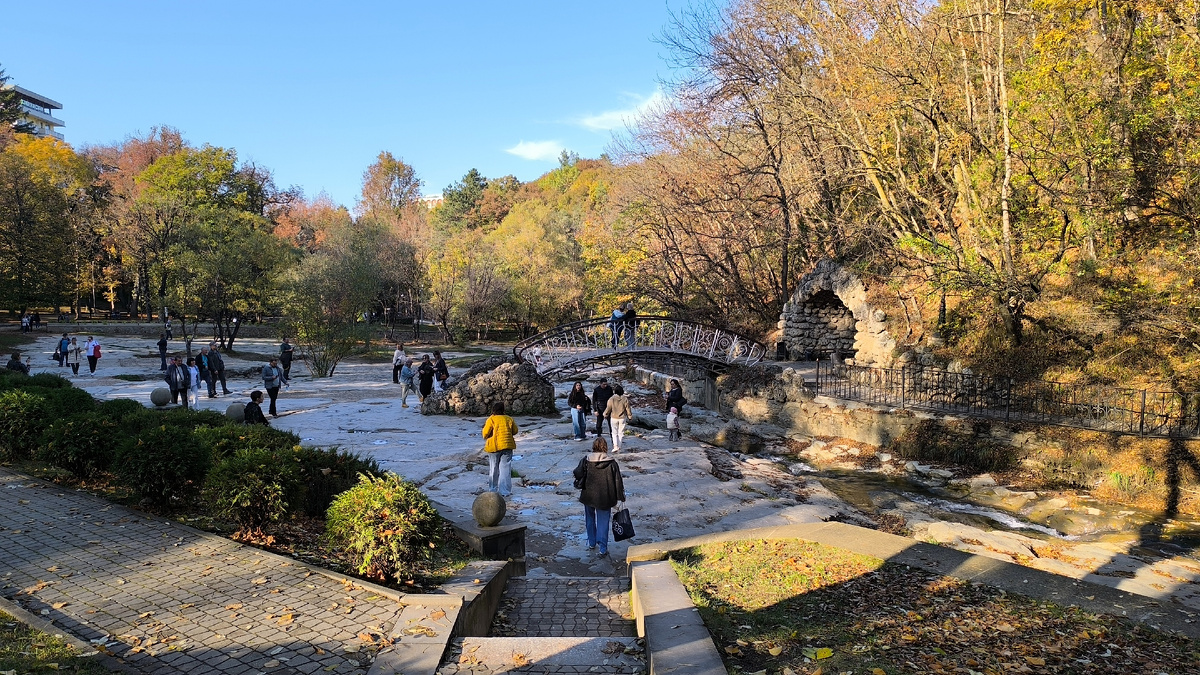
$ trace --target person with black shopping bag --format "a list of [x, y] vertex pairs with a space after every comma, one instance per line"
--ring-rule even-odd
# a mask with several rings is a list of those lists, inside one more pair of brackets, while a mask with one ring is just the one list
[[625, 502], [625, 493], [619, 467], [616, 460], [609, 455], [607, 442], [602, 438], [595, 438], [591, 452], [582, 459], [573, 471], [574, 487], [581, 490], [579, 500], [584, 506], [585, 526], [589, 551], [599, 548], [599, 558], [606, 558], [608, 554], [608, 531], [610, 524], [611, 509], [619, 502]]

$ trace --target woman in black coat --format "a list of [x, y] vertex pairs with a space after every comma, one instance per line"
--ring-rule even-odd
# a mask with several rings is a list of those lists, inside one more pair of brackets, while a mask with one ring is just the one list
[[666, 405], [665, 409], [668, 413], [672, 407], [676, 408], [678, 411], [682, 411], [683, 407], [687, 402], [683, 395], [680, 382], [676, 379], [670, 379], [668, 387], [668, 391], [666, 395]]
[[422, 362], [417, 371], [420, 399], [422, 401], [432, 393], [434, 377], [436, 372], [428, 354], [422, 356]]
[[618, 464], [608, 453], [608, 446], [604, 438], [596, 438], [593, 444], [591, 453], [581, 459], [574, 471], [575, 487], [581, 490], [579, 501], [584, 505], [585, 525], [589, 550], [599, 546], [599, 558], [606, 558], [608, 553], [608, 534], [612, 508], [619, 502], [625, 502], [624, 487]]

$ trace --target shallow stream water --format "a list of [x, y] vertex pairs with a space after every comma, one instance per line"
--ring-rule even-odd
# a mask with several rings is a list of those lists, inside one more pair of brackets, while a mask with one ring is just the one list
[[[878, 471], [806, 467], [803, 475], [815, 479], [840, 498], [870, 517], [885, 512], [918, 512], [936, 520], [961, 523], [982, 529], [1010, 531], [1036, 539], [1072, 542], [1133, 541], [1160, 554], [1184, 555], [1200, 560], [1200, 521], [1191, 519], [1163, 519], [1159, 514], [1100, 502], [1083, 493], [1055, 493], [1051, 495], [1029, 492], [1012, 492], [1002, 487], [982, 489], [930, 479], [924, 476], [886, 474]], [[777, 458], [793, 467], [800, 466], [791, 458]]]

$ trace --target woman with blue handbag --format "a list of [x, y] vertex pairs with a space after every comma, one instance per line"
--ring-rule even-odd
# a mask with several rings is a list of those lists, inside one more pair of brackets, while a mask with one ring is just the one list
[[616, 460], [609, 455], [607, 442], [602, 438], [596, 438], [593, 443], [592, 451], [582, 459], [574, 470], [574, 487], [581, 490], [579, 500], [584, 506], [585, 526], [589, 551], [599, 547], [599, 558], [605, 558], [608, 554], [608, 532], [612, 507], [625, 500], [625, 492], [619, 467]]

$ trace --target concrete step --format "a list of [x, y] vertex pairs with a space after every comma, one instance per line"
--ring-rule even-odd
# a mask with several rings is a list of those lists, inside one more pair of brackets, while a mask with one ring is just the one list
[[646, 671], [642, 647], [636, 638], [628, 637], [490, 637], [455, 640], [449, 655], [438, 670], [441, 675], [454, 675], [458, 673], [505, 673], [510, 672], [554, 674], [597, 673], [635, 675]]

